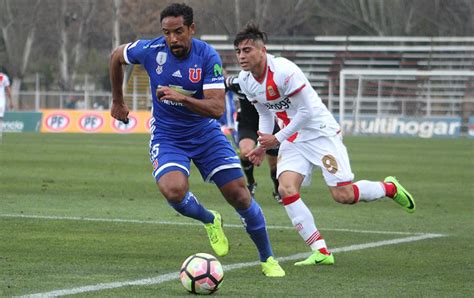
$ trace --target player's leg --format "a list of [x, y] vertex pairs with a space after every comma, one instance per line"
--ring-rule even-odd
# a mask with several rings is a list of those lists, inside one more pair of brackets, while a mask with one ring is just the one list
[[[273, 252], [266, 227], [266, 221], [262, 210], [258, 203], [250, 194], [248, 190], [245, 186], [245, 181], [240, 169], [227, 169], [218, 172], [213, 176], [213, 180], [218, 186], [221, 192], [230, 205], [232, 205], [240, 216], [248, 234], [258, 249], [259, 257], [262, 264], [262, 270], [265, 275], [271, 277], [280, 277], [285, 275], [285, 273], [273, 256]], [[230, 177], [235, 179], [228, 181]], [[241, 177], [238, 177], [240, 173]]]
[[254, 138], [251, 136], [252, 132], [247, 132], [244, 130], [239, 132], [239, 156], [241, 164], [247, 180], [247, 186], [253, 197], [255, 194], [257, 184], [254, 177], [254, 166], [245, 155], [255, 148], [256, 144], [256, 133]]
[[335, 201], [345, 204], [353, 204], [360, 201], [369, 202], [387, 197], [391, 198], [403, 207], [410, 213], [415, 211], [415, 203], [412, 196], [406, 190], [394, 177], [388, 177], [383, 181], [376, 181], [362, 180], [352, 183], [354, 175], [352, 174], [347, 150], [339, 136], [329, 138], [321, 138], [317, 147], [321, 150], [326, 150], [326, 152], [320, 153], [321, 158], [320, 162], [326, 182], [329, 186], [330, 192]]
[[[281, 204], [282, 202], [281, 197], [279, 194], [278, 187], [279, 189], [279, 183], [277, 173], [277, 166], [279, 150], [279, 144], [277, 147], [269, 149], [266, 152], [270, 170], [270, 176], [272, 180], [274, 187], [273, 197], [277, 202]], [[273, 135], [274, 135], [280, 131], [280, 128], [277, 122], [274, 126]]]
[[3, 138], [3, 117], [0, 117], [0, 142], [2, 142]]
[[5, 110], [6, 101], [1, 99], [0, 100], [0, 142], [2, 142], [3, 136], [3, 121]]
[[246, 230], [257, 247], [262, 265], [262, 270], [266, 276], [276, 277], [285, 275], [285, 273], [274, 258], [266, 227], [265, 219], [262, 211], [260, 207], [250, 194], [245, 184], [245, 180], [235, 151], [223, 135], [216, 134], [212, 139], [205, 143], [201, 149], [201, 154], [192, 159], [205, 180], [214, 182], [217, 186], [229, 204], [233, 206], [241, 218], [245, 226]]
[[181, 149], [169, 144], [160, 144], [152, 143], [150, 154], [150, 159], [154, 168], [153, 173], [158, 187], [170, 206], [176, 210], [181, 215], [201, 221], [206, 229], [213, 249], [218, 256], [223, 256], [228, 253], [229, 245], [222, 228], [222, 222], [220, 214], [214, 211], [206, 209], [197, 199], [195, 195], [189, 191], [189, 185], [188, 181], [190, 161], [188, 156]]
[[[296, 148], [295, 144], [284, 142], [280, 148], [280, 159], [278, 163], [279, 191], [286, 212], [296, 230], [313, 252], [310, 257], [302, 261], [295, 263], [295, 265], [303, 265], [334, 264], [334, 257], [328, 250], [325, 241], [316, 226], [314, 218], [311, 212], [300, 196], [300, 189], [303, 182], [309, 183], [313, 166], [304, 156], [300, 154]], [[305, 176], [307, 177], [305, 182]]]
[[280, 195], [278, 190], [279, 184], [277, 176], [277, 167], [278, 153], [278, 149], [269, 149], [271, 150], [267, 150], [266, 155], [267, 153], [267, 160], [269, 165], [270, 171], [270, 176], [272, 180], [274, 186], [274, 190], [272, 194], [273, 198], [279, 203], [281, 204], [282, 203]]

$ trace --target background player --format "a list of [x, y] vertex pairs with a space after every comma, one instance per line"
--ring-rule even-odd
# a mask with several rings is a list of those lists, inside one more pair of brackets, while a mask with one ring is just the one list
[[0, 142], [2, 141], [3, 135], [3, 120], [6, 109], [8, 102], [8, 107], [9, 109], [13, 109], [13, 103], [11, 93], [10, 82], [9, 78], [5, 73], [1, 72], [0, 73]]
[[[225, 109], [223, 114], [218, 120], [218, 121], [222, 128], [225, 134], [229, 134], [232, 138], [232, 142], [238, 147], [238, 137], [236, 119], [235, 114], [236, 116], [236, 104], [235, 106], [236, 101], [234, 93], [235, 92], [229, 91], [226, 85], [225, 100]], [[226, 74], [225, 68], [223, 73]]]
[[266, 276], [277, 277], [286, 275], [274, 258], [267, 231], [263, 213], [259, 205], [251, 196], [245, 185], [245, 181], [235, 152], [215, 119], [220, 117], [224, 110], [224, 80], [221, 61], [216, 51], [206, 43], [193, 38], [195, 31], [192, 8], [184, 4], [171, 4], [161, 12], [160, 18], [163, 36], [150, 40], [142, 40], [119, 46], [112, 54], [109, 63], [113, 97], [111, 115], [118, 120], [127, 121], [129, 110], [123, 99], [122, 85], [123, 81], [122, 64], [142, 64], [149, 76], [151, 92], [153, 99], [150, 151], [150, 157], [157, 186], [169, 204], [182, 215], [201, 221], [205, 226], [214, 252], [219, 256], [228, 254], [229, 244], [222, 228], [222, 220], [219, 213], [205, 208], [189, 190], [190, 161], [193, 161], [205, 181], [215, 183], [227, 201], [234, 207], [244, 223], [247, 231], [258, 249], [263, 272]]
[[[322, 169], [323, 176], [333, 198], [339, 203], [352, 204], [362, 201], [369, 202], [388, 196], [403, 207], [409, 212], [415, 212], [415, 202], [411, 196], [394, 177], [387, 177], [384, 182], [379, 182], [363, 180], [352, 183], [353, 177], [346, 148], [343, 144], [339, 126], [332, 115], [327, 109], [299, 67], [285, 58], [277, 58], [266, 53], [265, 43], [266, 34], [253, 24], [249, 24], [235, 36], [234, 44], [236, 55], [242, 70], [239, 75], [239, 85], [250, 101], [254, 103], [260, 117], [259, 124], [259, 146], [248, 154], [250, 161], [259, 166], [265, 156], [265, 149], [280, 145], [277, 173], [280, 184], [279, 190], [286, 211], [293, 224], [306, 243], [310, 246], [314, 253], [305, 260], [295, 263], [297, 265], [334, 264], [334, 257], [327, 249], [325, 241], [317, 229], [312, 214], [300, 197], [300, 189], [304, 182], [310, 183], [313, 168], [318, 167]], [[276, 134], [272, 134], [274, 123], [274, 114], [284, 122], [285, 127]]]
[[[258, 135], [257, 136], [259, 116], [254, 106], [248, 100], [241, 90], [238, 82], [238, 78], [233, 76], [228, 76], [225, 81], [227, 88], [236, 94], [239, 100], [240, 106], [237, 118], [238, 145], [240, 151], [239, 158], [247, 179], [247, 186], [252, 195], [255, 195], [257, 184], [254, 177], [254, 164], [248, 160], [247, 154], [256, 147]], [[277, 147], [266, 150], [267, 158], [270, 170], [270, 174], [274, 187], [273, 198], [279, 203], [281, 203], [281, 198], [278, 192], [278, 180], [276, 176], [277, 168], [278, 145]], [[279, 132], [279, 125], [274, 125], [274, 133]]]

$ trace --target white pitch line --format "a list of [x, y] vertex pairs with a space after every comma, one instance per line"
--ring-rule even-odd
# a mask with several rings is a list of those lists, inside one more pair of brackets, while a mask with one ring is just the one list
[[[23, 295], [18, 298], [25, 298], [54, 297], [98, 291], [108, 289], [113, 289], [128, 286], [155, 285], [173, 280], [177, 280], [179, 273], [178, 271], [169, 273], [150, 278], [120, 282], [102, 283], [74, 288], [68, 289], [64, 289], [47, 292], [32, 294]], [[439, 234], [424, 234], [414, 236], [366, 243], [353, 245], [331, 249], [332, 253], [339, 253], [366, 249], [411, 242], [434, 238], [442, 237], [445, 235]], [[260, 265], [259, 260], [254, 262], [238, 263], [223, 266], [224, 272], [228, 272], [233, 270]], [[299, 259], [307, 257], [310, 253], [300, 253], [292, 255], [278, 258], [279, 261], [282, 262]]]
[[[15, 218], [40, 219], [57, 220], [83, 221], [98, 222], [128, 223], [143, 224], [179, 225], [192, 226], [202, 226], [202, 224], [197, 222], [184, 222], [162, 221], [143, 220], [107, 218], [76, 217], [58, 216], [28, 215], [24, 214], [0, 214], [0, 217]], [[360, 230], [353, 229], [333, 228], [320, 228], [320, 230], [344, 232], [358, 233], [375, 234], [409, 235], [422, 235], [426, 233], [414, 232], [388, 231]], [[294, 230], [294, 227], [290, 226], [283, 226], [267, 225], [267, 229], [289, 229]], [[242, 224], [225, 224], [225, 227], [238, 228], [242, 228]]]

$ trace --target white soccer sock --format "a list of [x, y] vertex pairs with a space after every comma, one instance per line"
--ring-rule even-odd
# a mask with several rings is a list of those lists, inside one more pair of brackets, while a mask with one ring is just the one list
[[283, 203], [286, 211], [293, 225], [297, 231], [300, 235], [311, 248], [314, 251], [318, 250], [322, 248], [326, 248], [326, 244], [316, 227], [314, 219], [312, 214], [301, 198], [299, 194], [289, 197], [283, 198]]
[[[382, 182], [377, 182], [365, 180], [361, 180], [354, 183], [355, 187], [357, 187], [359, 196], [358, 195], [358, 200], [367, 202], [374, 201], [381, 198], [385, 197], [386, 194], [385, 189]], [[357, 202], [357, 196], [355, 199], [356, 199]]]

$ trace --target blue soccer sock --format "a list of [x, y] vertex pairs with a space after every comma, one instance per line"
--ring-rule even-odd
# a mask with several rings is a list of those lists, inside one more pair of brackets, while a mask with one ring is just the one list
[[193, 218], [198, 220], [205, 224], [210, 223], [214, 221], [214, 216], [211, 212], [198, 202], [195, 196], [191, 192], [187, 192], [183, 200], [179, 203], [175, 203], [168, 201], [168, 204], [172, 207], [179, 213], [187, 217]]
[[273, 255], [272, 249], [266, 227], [265, 219], [262, 211], [258, 203], [252, 198], [250, 207], [245, 210], [236, 210], [239, 214], [243, 220], [246, 230], [257, 247], [261, 261], [264, 262], [268, 259], [268, 257]]

